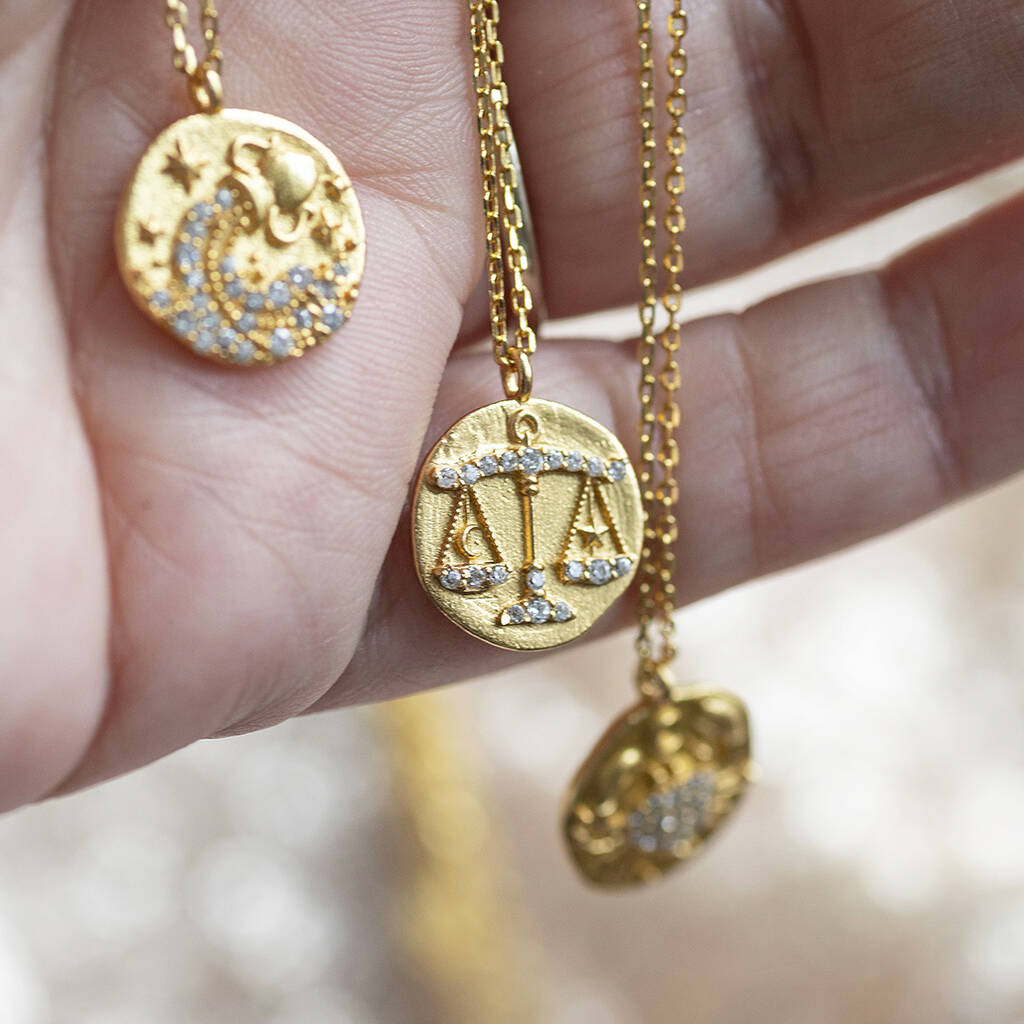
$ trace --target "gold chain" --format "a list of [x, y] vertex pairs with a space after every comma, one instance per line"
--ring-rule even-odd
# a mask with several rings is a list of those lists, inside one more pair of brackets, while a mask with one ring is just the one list
[[201, 14], [202, 33], [206, 49], [201, 62], [194, 47], [188, 40], [187, 31], [189, 20], [187, 0], [166, 0], [166, 23], [172, 34], [174, 55], [173, 59], [174, 67], [185, 74], [188, 79], [191, 97], [202, 112], [214, 112], [222, 107], [223, 97], [221, 78], [223, 55], [220, 43], [219, 28], [219, 16], [213, 0], [205, 0]]
[[680, 344], [681, 276], [684, 264], [681, 240], [686, 218], [680, 201], [686, 185], [682, 163], [687, 147], [683, 122], [687, 102], [684, 84], [687, 56], [683, 45], [688, 23], [680, 0], [675, 0], [667, 22], [671, 45], [667, 63], [670, 85], [666, 107], [670, 125], [664, 142], [668, 165], [662, 184], [669, 201], [663, 222], [669, 241], [660, 263], [667, 279], [659, 302], [667, 315], [667, 325], [661, 334], [656, 333], [655, 321], [658, 305], [657, 211], [658, 182], [656, 174], [655, 77], [650, 0], [636, 0], [640, 59], [641, 203], [641, 239], [640, 442], [641, 456], [639, 476], [645, 512], [645, 535], [640, 567], [639, 633], [636, 646], [640, 658], [638, 685], [644, 696], [662, 698], [671, 686], [670, 667], [675, 657], [675, 547], [679, 531], [677, 519], [680, 411], [677, 398], [681, 377], [678, 359]]
[[[506, 396], [524, 402], [528, 401], [532, 388], [531, 356], [536, 352], [536, 337], [529, 321], [534, 301], [526, 279], [530, 261], [521, 235], [525, 226], [517, 198], [520, 184], [513, 154], [514, 140], [508, 116], [508, 92], [503, 77], [504, 55], [498, 32], [500, 14], [497, 0], [468, 0], [470, 13], [474, 79], [477, 104], [487, 241], [490, 314], [495, 360], [501, 371]], [[506, 298], [511, 300], [511, 319]]]

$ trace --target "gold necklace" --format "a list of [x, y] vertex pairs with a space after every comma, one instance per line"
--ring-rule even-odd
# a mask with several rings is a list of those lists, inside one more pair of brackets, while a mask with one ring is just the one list
[[[669, 239], [661, 262], [666, 285], [658, 303], [658, 239], [654, 63], [650, 0], [636, 0], [640, 65], [641, 203], [640, 480], [644, 509], [644, 538], [639, 570], [640, 582], [637, 685], [642, 699], [612, 725], [579, 771], [568, 796], [562, 825], [572, 858], [586, 879], [599, 885], [616, 887], [653, 881], [691, 857], [730, 814], [752, 776], [747, 709], [736, 696], [707, 687], [674, 685], [672, 667], [676, 654], [674, 613], [676, 562], [680, 409], [678, 405], [682, 252], [685, 133], [682, 121], [686, 109], [684, 40], [687, 24], [681, 0], [674, 0], [668, 23], [671, 46], [667, 64], [670, 82], [667, 109], [669, 127], [664, 144], [669, 164], [662, 183], [668, 202], [663, 224]], [[659, 303], [668, 321], [661, 334], [654, 329]]]
[[413, 545], [420, 581], [436, 606], [464, 630], [496, 646], [517, 650], [538, 650], [567, 643], [588, 629], [627, 588], [635, 572], [643, 531], [639, 483], [621, 443], [604, 426], [566, 406], [533, 397], [532, 356], [536, 350], [536, 336], [529, 320], [533, 302], [527, 279], [530, 266], [510, 127], [496, 0], [469, 0], [483, 183], [491, 325], [494, 353], [507, 399], [469, 413], [447, 431], [424, 462], [415, 491], [412, 522]]
[[128, 289], [143, 312], [194, 353], [215, 361], [242, 366], [266, 366], [299, 357], [337, 331], [348, 320], [357, 296], [365, 260], [365, 234], [359, 205], [341, 162], [325, 145], [292, 123], [265, 113], [223, 108], [222, 58], [217, 10], [210, 0], [201, 9], [205, 55], [200, 59], [187, 37], [188, 13], [185, 0], [166, 0], [166, 20], [173, 38], [174, 66], [187, 77], [190, 95], [198, 112], [171, 125], [147, 149], [126, 186], [114, 232], [119, 265]]

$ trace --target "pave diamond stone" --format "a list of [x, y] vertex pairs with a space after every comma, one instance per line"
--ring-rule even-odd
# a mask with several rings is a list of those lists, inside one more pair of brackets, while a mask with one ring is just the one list
[[505, 610], [505, 615], [509, 623], [516, 624], [522, 624], [526, 618], [526, 610], [520, 605], [513, 605]]
[[544, 460], [543, 455], [538, 449], [532, 448], [528, 448], [523, 450], [520, 457], [520, 466], [523, 472], [532, 475], [540, 472], [543, 467]]
[[614, 482], [620, 482], [625, 478], [627, 470], [626, 463], [621, 460], [613, 460], [608, 467], [608, 477]]
[[509, 572], [506, 566], [502, 564], [498, 564], [493, 566], [490, 571], [490, 578], [492, 583], [496, 585], [504, 584], [509, 578]]
[[215, 199], [218, 205], [225, 209], [230, 208], [233, 203], [233, 197], [231, 191], [227, 189], [221, 189], [215, 194]]
[[188, 222], [185, 227], [185, 232], [189, 237], [197, 239], [205, 238], [207, 234], [207, 229], [205, 224], [198, 222]]
[[527, 575], [527, 587], [534, 592], [543, 590], [546, 584], [546, 579], [545, 572], [540, 569], [531, 569]]
[[241, 315], [236, 322], [236, 328], [243, 333], [247, 333], [252, 330], [257, 326], [257, 320], [254, 314], [248, 312]]
[[164, 308], [169, 305], [170, 299], [169, 293], [164, 290], [160, 290], [151, 295], [151, 303], [158, 308]]
[[435, 479], [438, 486], [445, 489], [451, 489], [456, 488], [459, 484], [459, 476], [456, 470], [450, 467], [445, 467], [437, 471]]
[[557, 470], [561, 468], [564, 463], [564, 454], [560, 451], [549, 451], [546, 455], [545, 459], [548, 470]]
[[632, 568], [632, 561], [629, 557], [621, 556], [615, 560], [615, 572], [618, 577], [623, 577], [628, 575]]
[[535, 624], [542, 624], [550, 620], [552, 610], [550, 602], [542, 598], [533, 598], [527, 602], [527, 610], [531, 621]]
[[677, 843], [692, 840], [704, 825], [715, 794], [716, 784], [714, 775], [708, 772], [701, 772], [694, 775], [682, 785], [667, 791], [653, 793], [628, 817], [627, 836], [633, 846], [645, 853], [671, 852]]
[[188, 269], [195, 265], [199, 260], [199, 252], [194, 246], [186, 244], [180, 244], [175, 248], [174, 255], [175, 262], [182, 269]]
[[346, 278], [349, 273], [348, 267], [346, 265], [339, 263], [335, 263], [333, 266], [333, 272], [336, 278]]
[[557, 622], [566, 622], [570, 620], [572, 616], [572, 612], [569, 605], [564, 601], [558, 601], [554, 607], [554, 617]]
[[443, 571], [439, 578], [442, 586], [447, 589], [452, 591], [456, 591], [460, 589], [462, 585], [462, 575], [457, 569], [448, 568]]
[[573, 472], [579, 471], [583, 466], [583, 455], [578, 451], [573, 451], [567, 454], [565, 463], [567, 468]]
[[582, 561], [574, 560], [567, 563], [565, 567], [565, 575], [568, 580], [572, 582], [579, 582], [584, 578], [585, 572], [585, 568]]
[[288, 305], [291, 300], [291, 289], [284, 281], [275, 281], [269, 286], [268, 293], [270, 301], [278, 308]]
[[255, 292], [250, 292], [246, 297], [244, 302], [245, 308], [251, 312], [261, 311], [265, 308], [266, 302], [265, 298], [261, 293]]
[[478, 463], [481, 473], [485, 476], [491, 476], [497, 473], [499, 467], [497, 458], [493, 455], [485, 455], [479, 459]]
[[482, 474], [476, 465], [469, 464], [462, 467], [460, 474], [464, 483], [471, 486], [478, 482]]
[[589, 578], [591, 583], [598, 585], [602, 585], [608, 582], [612, 577], [612, 569], [610, 563], [604, 559], [595, 559], [590, 563], [589, 572]]
[[292, 333], [286, 328], [276, 328], [271, 335], [271, 351], [276, 358], [284, 358], [290, 355], [295, 349], [295, 342]]
[[587, 463], [587, 472], [590, 477], [599, 477], [604, 475], [605, 469], [605, 465], [603, 460], [597, 457], [591, 457]]
[[325, 303], [322, 308], [322, 318], [324, 323], [332, 330], [338, 330], [345, 324], [345, 316], [341, 309], [336, 305], [332, 303]]
[[198, 220], [205, 220], [212, 216], [213, 208], [210, 203], [203, 201], [193, 206], [191, 212]]
[[221, 274], [225, 276], [230, 276], [235, 274], [237, 270], [237, 262], [233, 257], [228, 256], [221, 260], [219, 267]]
[[194, 329], [196, 322], [192, 313], [184, 311], [177, 313], [172, 320], [172, 326], [175, 333], [182, 337], [186, 336]]
[[192, 270], [184, 276], [185, 284], [191, 289], [197, 290], [202, 288], [206, 281], [206, 275], [200, 270]]
[[501, 469], [505, 472], [512, 472], [517, 469], [519, 461], [517, 453], [513, 451], [505, 451], [500, 458], [500, 463]]
[[251, 363], [255, 355], [255, 347], [251, 341], [247, 340], [242, 340], [238, 345], [237, 350], [234, 356], [234, 360], [240, 364], [246, 364]]
[[216, 342], [216, 334], [208, 330], [201, 330], [193, 343], [193, 348], [196, 352], [203, 353], [208, 353]]
[[300, 288], [304, 288], [309, 286], [313, 279], [312, 271], [304, 265], [300, 265], [293, 268], [289, 271], [287, 276], [293, 285]]
[[239, 278], [235, 278], [226, 284], [225, 291], [229, 297], [237, 299], [241, 297], [245, 292], [245, 283]]
[[225, 327], [218, 332], [217, 341], [221, 348], [226, 351], [230, 346], [238, 340], [237, 332], [233, 328]]
[[337, 287], [333, 282], [322, 280], [315, 281], [313, 286], [324, 298], [334, 299], [337, 294]]
[[468, 586], [473, 589], [482, 589], [487, 583], [488, 579], [488, 575], [482, 567], [476, 566], [472, 566], [465, 571], [465, 579]]
[[294, 317], [298, 327], [307, 329], [313, 327], [313, 317], [311, 311], [304, 307], [295, 311]]

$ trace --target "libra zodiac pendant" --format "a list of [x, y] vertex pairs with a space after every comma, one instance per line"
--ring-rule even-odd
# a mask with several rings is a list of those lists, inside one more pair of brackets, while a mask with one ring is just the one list
[[265, 114], [237, 109], [184, 117], [164, 131], [143, 155], [124, 193], [115, 230], [120, 272], [139, 307], [154, 321], [195, 353], [212, 360], [243, 366], [265, 366], [298, 357], [345, 325], [356, 299], [365, 261], [365, 234], [360, 210], [349, 180], [336, 156], [314, 137], [287, 121]]
[[586, 879], [600, 886], [623, 887], [655, 881], [692, 857], [732, 812], [748, 786], [752, 772], [748, 719], [744, 703], [731, 694], [702, 687], [675, 688], [664, 700], [643, 700], [612, 725], [581, 769], [572, 786], [562, 822], [570, 853]]
[[526, 404], [508, 400], [474, 411], [450, 429], [427, 458], [418, 480], [413, 511], [413, 542], [419, 577], [427, 594], [446, 615], [465, 630], [494, 645], [515, 650], [538, 650], [565, 644], [586, 631], [626, 589], [634, 574], [642, 541], [642, 508], [636, 475], [619, 441], [599, 423], [565, 406], [533, 398]]

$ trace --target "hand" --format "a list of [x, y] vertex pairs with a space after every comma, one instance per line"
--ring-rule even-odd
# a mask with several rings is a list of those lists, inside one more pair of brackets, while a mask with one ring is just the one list
[[[262, 726], [310, 708], [374, 700], [484, 672], [509, 659], [462, 634], [431, 608], [414, 578], [403, 508], [423, 448], [460, 415], [499, 396], [498, 376], [487, 356], [451, 347], [486, 333], [478, 303], [467, 307], [482, 265], [480, 198], [464, 4], [456, 0], [298, 4], [222, 0], [227, 102], [291, 117], [336, 149], [354, 180], [368, 225], [369, 269], [351, 326], [322, 350], [281, 371], [234, 372], [199, 361], [163, 337], [131, 305], [114, 266], [111, 231], [120, 191], [137, 158], [162, 127], [188, 111], [158, 4], [16, 0], [1, 6], [0, 305], [3, 314], [0, 545], [0, 807], [10, 807], [133, 768], [198, 738]], [[1024, 460], [1024, 203], [1015, 201], [883, 270], [801, 289], [747, 313], [693, 324], [684, 344], [682, 586], [688, 600], [886, 530], [1016, 470]], [[1024, 152], [1024, 21], [1012, 0], [724, 1], [692, 11], [688, 283], [692, 287], [752, 266]], [[634, 301], [636, 273], [635, 15], [630, 0], [506, 0], [503, 21], [513, 108], [537, 225], [550, 313], [561, 317]], [[537, 359], [538, 392], [579, 407], [632, 437], [636, 412], [632, 348], [599, 341], [550, 342]]]

